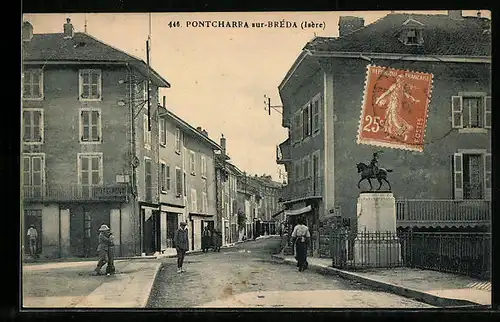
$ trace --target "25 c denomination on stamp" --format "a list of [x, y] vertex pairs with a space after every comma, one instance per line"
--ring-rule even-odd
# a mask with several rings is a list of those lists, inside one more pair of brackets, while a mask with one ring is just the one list
[[368, 65], [360, 122], [358, 132], [357, 143], [392, 148], [396, 148], [423, 152], [424, 138], [432, 87], [433, 74]]

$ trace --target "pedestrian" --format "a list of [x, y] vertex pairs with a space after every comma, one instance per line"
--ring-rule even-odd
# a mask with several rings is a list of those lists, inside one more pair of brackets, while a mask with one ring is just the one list
[[222, 237], [221, 233], [217, 230], [214, 229], [212, 239], [213, 247], [213, 251], [216, 252], [220, 252], [220, 248], [222, 243]]
[[36, 226], [32, 224], [28, 230], [27, 233], [28, 238], [29, 242], [29, 246], [30, 254], [33, 258], [38, 258], [37, 245], [38, 237], [38, 233], [35, 227]]
[[174, 242], [177, 253], [177, 265], [178, 269], [177, 272], [179, 273], [184, 272], [183, 265], [185, 254], [188, 249], [188, 232], [187, 225], [185, 222], [181, 222], [180, 225], [179, 229], [175, 232], [174, 238]]
[[307, 259], [307, 247], [309, 240], [311, 236], [308, 228], [305, 224], [304, 218], [298, 218], [298, 223], [294, 228], [292, 234], [292, 238], [294, 242], [296, 250], [296, 255], [297, 265], [300, 271], [306, 270], [308, 266]]
[[110, 258], [110, 250], [114, 245], [114, 237], [109, 227], [105, 223], [99, 228], [98, 245], [97, 251], [99, 257], [97, 265], [95, 269], [96, 275], [101, 275], [101, 270], [104, 265], [107, 264], [106, 271], [106, 275], [111, 275], [111, 273], [114, 273], [114, 263], [112, 262], [112, 258]]
[[212, 234], [208, 226], [205, 226], [202, 233], [202, 251], [206, 253], [210, 247], [210, 245], [212, 241]]

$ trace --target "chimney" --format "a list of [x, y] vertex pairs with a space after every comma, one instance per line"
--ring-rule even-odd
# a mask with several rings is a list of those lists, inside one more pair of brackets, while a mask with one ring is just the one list
[[463, 18], [462, 15], [462, 11], [460, 10], [448, 10], [448, 15], [450, 19], [455, 20], [461, 20]]
[[33, 36], [33, 26], [28, 21], [24, 21], [26, 22], [23, 22], [22, 31], [22, 39], [27, 42], [31, 40]]
[[196, 129], [200, 132], [202, 132], [202, 129], [199, 125]]
[[64, 24], [63, 28], [64, 30], [64, 37], [65, 39], [69, 39], [73, 38], [74, 34], [74, 29], [72, 23], [71, 25], [71, 20], [72, 19], [68, 18], [65, 20], [68, 21]]
[[208, 137], [208, 132], [204, 129], [203, 128], [202, 133], [203, 135], [207, 137]]
[[163, 96], [163, 107], [166, 108], [166, 96]]
[[222, 150], [221, 151], [223, 155], [226, 155], [226, 139], [222, 133], [220, 140], [220, 145]]
[[349, 16], [341, 16], [339, 19], [339, 36], [342, 37], [346, 36], [359, 29], [364, 27], [364, 19], [359, 17]]

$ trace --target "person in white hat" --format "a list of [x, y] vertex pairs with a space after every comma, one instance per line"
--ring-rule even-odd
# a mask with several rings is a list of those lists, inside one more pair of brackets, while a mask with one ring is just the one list
[[[106, 263], [110, 265], [109, 251], [112, 246], [114, 246], [113, 236], [110, 229], [107, 225], [103, 224], [99, 229], [98, 246], [97, 250], [99, 258], [95, 271], [97, 275], [101, 275], [101, 269]], [[106, 273], [110, 276], [110, 271]]]

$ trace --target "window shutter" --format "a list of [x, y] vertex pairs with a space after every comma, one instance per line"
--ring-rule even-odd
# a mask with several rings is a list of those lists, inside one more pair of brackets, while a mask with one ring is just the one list
[[453, 160], [454, 180], [453, 179], [454, 185], [454, 198], [459, 200], [463, 199], [463, 157], [462, 153], [455, 153], [454, 156]]
[[485, 199], [487, 200], [491, 200], [491, 191], [492, 185], [491, 187], [492, 172], [491, 174], [492, 163], [491, 154], [487, 152], [484, 156], [484, 174], [485, 194]]
[[484, 127], [487, 128], [491, 128], [491, 96], [485, 96], [484, 99]]
[[452, 127], [455, 128], [462, 128], [463, 126], [463, 118], [462, 107], [463, 103], [462, 96], [452, 96]]
[[81, 165], [82, 161], [82, 157], [80, 154], [77, 159], [77, 179], [78, 184], [81, 184], [82, 182], [82, 173], [81, 169], [82, 169]]

